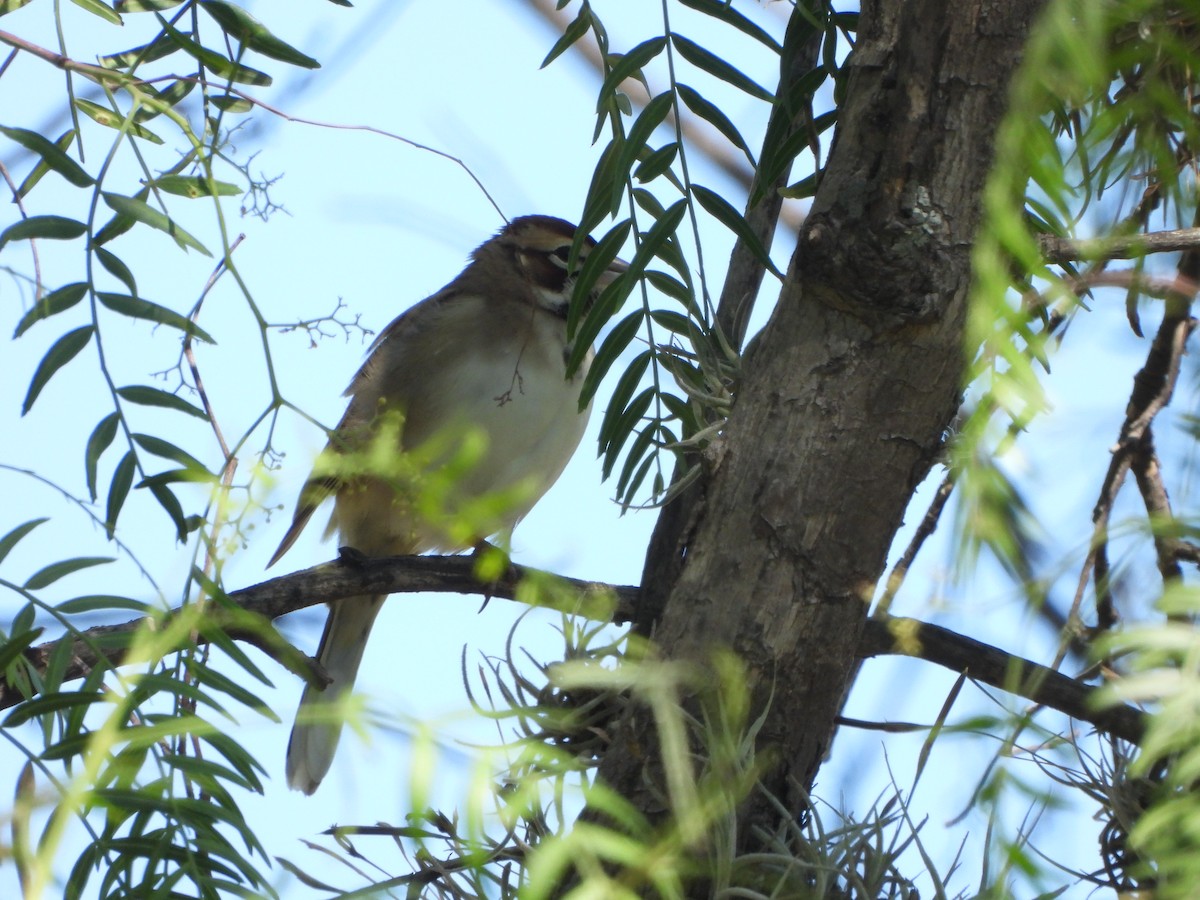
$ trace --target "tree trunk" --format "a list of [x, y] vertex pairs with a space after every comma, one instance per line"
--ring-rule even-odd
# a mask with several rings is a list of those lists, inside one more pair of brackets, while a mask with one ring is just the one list
[[[857, 646], [868, 603], [911, 495], [933, 465], [960, 398], [971, 246], [980, 218], [981, 196], [1010, 79], [1042, 0], [864, 0], [858, 39], [830, 158], [770, 322], [745, 355], [743, 384], [704, 492], [689, 523], [666, 515], [652, 548], [645, 587], [667, 598], [653, 637], [663, 657], [709, 662], [714, 649], [731, 648], [744, 662], [754, 717], [768, 710], [757, 744], [764, 788], [797, 812], [828, 748], [855, 666]], [[661, 796], [644, 777], [655, 769], [648, 710], [633, 707], [617, 723], [599, 775], [652, 818], [660, 811]], [[773, 830], [779, 815], [758, 793], [738, 818], [740, 848], [752, 849], [755, 824]]]

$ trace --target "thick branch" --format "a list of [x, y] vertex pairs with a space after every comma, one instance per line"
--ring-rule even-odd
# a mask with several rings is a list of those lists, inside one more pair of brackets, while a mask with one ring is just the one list
[[[408, 556], [383, 559], [339, 560], [269, 580], [227, 595], [225, 605], [212, 607], [216, 626], [235, 639], [249, 641], [279, 659], [281, 646], [303, 660], [308, 660], [273, 631], [270, 620], [294, 611], [355, 595], [430, 592], [473, 594], [515, 600], [519, 584], [528, 576], [549, 577], [546, 573], [514, 565], [497, 581], [483, 586], [474, 575], [475, 561], [467, 556]], [[1138, 743], [1144, 731], [1144, 713], [1127, 706], [1101, 708], [1095, 701], [1096, 689], [1050, 669], [941, 627], [911, 619], [886, 618], [869, 620], [859, 645], [858, 656], [903, 655], [921, 658], [958, 672], [967, 671], [974, 679], [1060, 711], [1128, 741]], [[547, 592], [546, 605], [623, 625], [633, 619], [639, 589], [634, 586], [605, 584], [553, 576], [563, 590]], [[85, 677], [103, 658], [105, 667], [120, 666], [126, 655], [129, 637], [148, 620], [141, 618], [114, 625], [98, 626], [73, 639], [72, 659], [62, 680], [67, 681]], [[28, 650], [26, 660], [42, 674], [60, 641], [50, 641]], [[10, 708], [25, 699], [16, 688], [0, 679], [0, 709]], [[194, 637], [197, 644], [207, 643], [211, 636], [203, 629]]]

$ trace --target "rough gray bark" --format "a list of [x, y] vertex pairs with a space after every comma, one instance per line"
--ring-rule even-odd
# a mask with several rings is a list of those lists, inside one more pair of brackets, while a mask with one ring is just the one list
[[[745, 356], [745, 378], [700, 507], [679, 540], [659, 540], [655, 545], [681, 563], [672, 585], [642, 585], [668, 596], [653, 636], [664, 657], [707, 661], [715, 649], [732, 648], [745, 663], [755, 716], [771, 703], [758, 743], [760, 760], [770, 760], [761, 783], [796, 811], [825, 754], [854, 669], [867, 603], [913, 490], [930, 470], [959, 401], [971, 243], [980, 219], [980, 199], [1009, 82], [1041, 0], [865, 0], [847, 93], [825, 175], [802, 233], [771, 321]], [[646, 775], [656, 770], [649, 712], [633, 707], [617, 723], [599, 775], [653, 818], [662, 804]], [[757, 795], [739, 817], [739, 846], [752, 848], [754, 825], [773, 826], [777, 814]]]

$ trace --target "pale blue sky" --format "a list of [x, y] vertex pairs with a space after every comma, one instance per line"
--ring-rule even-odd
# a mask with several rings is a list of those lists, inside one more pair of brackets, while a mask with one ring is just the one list
[[[536, 211], [576, 219], [600, 148], [591, 145], [595, 80], [571, 55], [539, 71], [554, 36], [533, 17], [509, 3], [363, 2], [352, 10], [312, 0], [304, 3], [250, 5], [280, 36], [328, 65], [310, 75], [267, 60], [253, 63], [279, 77], [275, 88], [248, 91], [291, 115], [341, 126], [367, 125], [437, 147], [469, 163], [509, 217]], [[291, 123], [258, 112], [254, 127], [232, 138], [242, 160], [254, 152], [253, 173], [282, 177], [270, 193], [287, 211], [266, 222], [237, 216], [237, 197], [225, 205], [231, 232], [247, 235], [234, 258], [252, 294], [271, 322], [325, 315], [340, 299], [373, 330], [452, 278], [471, 249], [502, 224], [480, 189], [454, 164], [376, 134]], [[495, 729], [468, 715], [459, 674], [460, 652], [499, 654], [521, 608], [495, 600], [480, 614], [478, 598], [397, 595], [387, 604], [364, 663], [358, 686], [399, 723], [425, 721], [449, 736], [488, 741]], [[1112, 298], [1089, 323], [1093, 339], [1068, 343], [1051, 384], [1058, 415], [1013, 461], [1035, 473], [1040, 511], [1057, 527], [1055, 550], [1076, 549], [1117, 426], [1122, 405], [1108, 399], [1127, 389], [1141, 348], [1122, 336], [1120, 299]], [[249, 740], [271, 777], [265, 798], [247, 798], [246, 807], [268, 849], [352, 886], [298, 843], [334, 823], [401, 822], [408, 805], [408, 741], [393, 734], [377, 734], [369, 745], [346, 738], [329, 777], [312, 799], [287, 790], [281, 777], [288, 726], [247, 717], [239, 736]], [[514, 559], [565, 574], [620, 583], [637, 583], [654, 512], [619, 513], [594, 457], [595, 431], [605, 401], [602, 389], [589, 435], [561, 480], [515, 532]], [[3, 347], [0, 426], [8, 436], [0, 464], [36, 470], [83, 494], [83, 443], [110, 406], [89, 350], [55, 378], [29, 416], [19, 418], [19, 404], [36, 361], [69, 324], [64, 316]], [[267, 402], [261, 359], [240, 295], [227, 277], [208, 298], [201, 324], [214, 329], [219, 346], [199, 351], [199, 364], [227, 435], [238, 435]], [[1029, 654], [1028, 620], [1009, 588], [981, 577], [967, 593], [947, 583], [948, 550], [931, 546], [896, 612], [941, 616], [940, 621]], [[0, 571], [16, 582], [55, 558], [114, 552], [101, 533], [49, 490], [1, 469], [0, 534], [36, 514], [53, 516]], [[272, 346], [282, 391], [322, 422], [333, 423], [343, 410], [342, 390], [366, 350], [363, 341], [272, 334]], [[256, 520], [246, 547], [231, 556], [223, 575], [229, 589], [260, 581], [323, 434], [296, 416], [282, 416], [276, 442], [288, 452], [267, 502], [285, 510]], [[912, 661], [871, 661], [850, 703], [849, 716], [931, 721], [953, 676]], [[213, 261], [180, 251], [162, 235], [133, 233], [112, 246], [136, 269], [141, 295], [183, 311], [195, 302]], [[944, 769], [922, 784], [916, 809], [932, 813], [922, 837], [948, 861], [960, 831], [944, 824], [967, 804], [973, 780], [991, 752], [962, 738], [944, 738], [933, 758]], [[843, 733], [816, 790], [829, 802], [861, 806], [887, 785], [879, 736]], [[172, 542], [157, 506], [135, 495], [120, 525], [173, 605], [192, 555]], [[21, 56], [0, 81], [0, 124], [42, 127], [62, 83], [46, 64]], [[175, 345], [170, 335], [137, 325], [106, 336], [118, 383], [148, 383], [146, 374], [171, 365]], [[68, 49], [77, 59], [141, 42], [148, 24], [131, 17], [121, 36], [64, 3]], [[614, 50], [627, 48], [662, 28], [657, 4], [616, 0], [594, 4], [612, 31]], [[151, 598], [152, 590], [125, 561], [62, 582], [63, 597], [106, 590]], [[54, 47], [50, 3], [41, 0], [0, 20], [0, 27]], [[209, 463], [216, 457], [205, 427], [172, 417], [143, 418], [143, 430], [170, 427], [172, 439]], [[42, 245], [42, 267], [51, 287], [80, 278], [81, 244]], [[435, 798], [449, 808], [461, 794], [464, 750], [445, 754], [432, 780]], [[738, 94], [712, 89], [755, 146], [766, 109]], [[334, 551], [312, 527], [276, 568], [281, 573], [327, 560]], [[522, 626], [522, 640], [537, 657], [554, 653], [556, 616], [532, 613]], [[278, 686], [265, 697], [289, 722], [300, 688], [290, 674], [257, 656]], [[0, 335], [7, 336], [31, 299], [0, 273]], [[887, 739], [888, 755], [899, 785], [908, 786], [919, 735]], [[51, 175], [29, 201], [42, 211], [86, 198]], [[172, 213], [210, 247], [217, 246], [208, 209], [179, 202]], [[710, 276], [718, 285], [731, 240], [718, 225], [703, 232]], [[735, 39], [728, 49], [760, 84], [774, 86], [772, 63]], [[315, 647], [323, 612], [293, 615], [282, 627], [300, 646]], [[779, 36], [787, 5], [739, 3], [739, 8]], [[715, 33], [706, 21], [672, 4], [672, 26], [702, 41]], [[1095, 852], [1092, 828], [1055, 838], [1084, 866]], [[1062, 470], [1057, 454], [1067, 438], [1088, 440], [1069, 479], [1036, 474]], [[91, 172], [108, 147], [103, 131], [91, 127], [85, 143]], [[118, 167], [106, 187], [132, 194], [138, 173]], [[696, 162], [693, 177], [723, 192], [731, 185], [709, 167]], [[28, 271], [28, 255], [9, 247], [0, 264]], [[0, 867], [0, 896], [13, 890], [12, 867]], [[0, 771], [15, 771], [16, 755], [0, 746]], [[774, 254], [782, 269], [792, 248], [785, 235]], [[100, 466], [103, 486], [118, 456], [111, 449]], [[1102, 351], [1108, 383], [1098, 382], [1092, 361]], [[309, 82], [301, 91], [280, 94], [289, 77]], [[2, 142], [0, 160], [13, 159], [13, 144]], [[925, 508], [920, 499], [908, 521], [912, 528]], [[980, 836], [985, 823], [977, 816], [967, 820]], [[0, 619], [16, 607], [4, 596]]]

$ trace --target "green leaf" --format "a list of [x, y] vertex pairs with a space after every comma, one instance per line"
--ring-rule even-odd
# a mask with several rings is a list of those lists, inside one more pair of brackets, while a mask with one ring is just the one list
[[136, 137], [148, 140], [152, 143], [160, 145], [164, 143], [163, 139], [148, 129], [131, 120], [127, 124], [124, 116], [109, 108], [84, 99], [80, 98], [74, 101], [74, 105], [94, 121], [103, 126], [118, 130]]
[[[619, 58], [606, 75], [599, 92], [598, 112], [603, 110], [607, 101], [619, 88], [626, 79], [641, 74], [642, 68], [651, 60], [661, 53], [666, 46], [666, 37], [656, 36], [637, 45]], [[610, 61], [616, 56], [614, 54], [609, 56]]]
[[106, 701], [105, 695], [91, 692], [60, 692], [31, 699], [14, 708], [5, 718], [0, 727], [13, 728], [40, 716], [56, 713], [69, 708]]
[[630, 129], [626, 139], [621, 167], [628, 170], [633, 160], [639, 156], [654, 132], [670, 112], [673, 105], [673, 98], [669, 91], [655, 97], [647, 104]]
[[770, 103], [774, 101], [774, 95], [759, 85], [726, 61], [705, 48], [673, 31], [671, 35], [672, 44], [682, 57], [693, 65], [721, 80], [734, 86], [756, 98]]
[[677, 143], [671, 142], [656, 150], [646, 153], [644, 158], [634, 171], [633, 174], [639, 183], [647, 183], [667, 171], [676, 158], [679, 148]]
[[274, 80], [267, 74], [235, 62], [221, 54], [204, 47], [185, 34], [175, 29], [160, 16], [159, 21], [167, 35], [183, 50], [219, 77], [237, 83], [246, 83], [261, 86], [269, 86]]
[[48, 517], [30, 520], [14, 528], [0, 539], [0, 562], [4, 559], [20, 540], [44, 522], [49, 521]]
[[42, 635], [45, 630], [41, 627], [18, 632], [14, 631], [12, 636], [0, 642], [0, 672], [6, 672], [12, 665], [30, 646], [36, 640]]
[[580, 405], [585, 406], [589, 402], [599, 386], [600, 382], [632, 341], [645, 319], [645, 312], [641, 309], [637, 309], [616, 325], [602, 343], [596, 353], [588, 372], [581, 394]]
[[636, 426], [649, 407], [655, 396], [655, 389], [647, 386], [620, 415], [610, 422], [602, 423], [601, 444], [607, 444], [602, 465], [602, 478], [607, 479], [610, 475], [621, 450], [629, 436], [634, 433]]
[[28, 579], [23, 586], [27, 590], [33, 591], [45, 588], [64, 577], [78, 571], [96, 566], [114, 562], [115, 558], [105, 557], [79, 557], [50, 564], [37, 572]]
[[118, 13], [124, 13], [167, 10], [179, 5], [184, 0], [116, 0], [115, 6]]
[[192, 246], [206, 256], [211, 257], [211, 253], [193, 237], [173, 222], [167, 215], [152, 208], [144, 200], [102, 191], [102, 196], [108, 206], [118, 213], [171, 235], [181, 247]]
[[13, 338], [19, 337], [37, 322], [74, 307], [87, 293], [87, 284], [80, 282], [66, 285], [44, 296], [28, 311], [23, 315], [14, 332]]
[[676, 86], [679, 96], [690, 110], [708, 122], [745, 154], [752, 167], [757, 165], [748, 145], [732, 122], [718, 107], [707, 100], [691, 87], [681, 83]]
[[136, 297], [138, 293], [135, 279], [131, 271], [121, 259], [111, 252], [101, 247], [95, 247], [94, 250], [103, 268], [116, 277], [126, 286], [131, 294]]
[[85, 224], [69, 218], [55, 215], [41, 215], [23, 218], [0, 233], [0, 250], [10, 241], [41, 238], [59, 240], [70, 240], [83, 235], [87, 230]]
[[[137, 222], [132, 216], [118, 213], [92, 237], [92, 246], [96, 247], [112, 240], [129, 231]], [[149, 197], [149, 188], [143, 188], [133, 198], [143, 202]]]
[[591, 11], [585, 3], [576, 17], [564, 30], [562, 36], [558, 39], [542, 62], [539, 68], [545, 68], [580, 39], [590, 28], [592, 21]]
[[98, 461], [115, 437], [120, 419], [119, 413], [113, 412], [101, 420], [94, 429], [87, 442], [85, 454], [85, 465], [87, 485], [92, 502], [96, 501], [97, 493], [96, 485]]
[[119, 15], [110, 7], [99, 0], [72, 0], [76, 5], [97, 16], [113, 24], [122, 26], [123, 22]]
[[[178, 51], [180, 47], [165, 34], [161, 34], [149, 43], [142, 45], [114, 54], [98, 57], [99, 64], [107, 68], [128, 68], [136, 64], [141, 64], [158, 60]], [[130, 12], [139, 10], [126, 10], [121, 8], [119, 1], [117, 8], [119, 12]]]
[[97, 292], [97, 297], [106, 308], [125, 316], [151, 321], [181, 330], [187, 334], [207, 343], [215, 344], [215, 340], [201, 328], [189, 319], [172, 310], [144, 299], [128, 295], [103, 292]]
[[115, 595], [100, 595], [81, 596], [64, 601], [55, 606], [55, 610], [66, 615], [74, 615], [113, 611], [132, 612], [145, 615], [154, 611], [155, 607], [143, 601]]
[[[36, 184], [50, 171], [50, 166], [42, 158], [35, 166], [17, 189], [17, 197], [22, 199], [28, 195]], [[69, 148], [75, 137], [76, 133], [74, 129], [68, 129], [54, 142], [56, 147], [65, 152]]]
[[89, 187], [95, 183], [94, 179], [56, 143], [35, 132], [24, 129], [0, 126], [0, 132], [27, 149], [38, 155], [47, 166], [60, 174], [69, 182], [78, 187]]
[[201, 409], [179, 396], [150, 386], [127, 386], [115, 390], [119, 397], [130, 402], [141, 405], [160, 407], [183, 412], [201, 419], [207, 421], [207, 414]]
[[680, 0], [682, 5], [715, 18], [753, 38], [777, 53], [782, 52], [782, 46], [768, 33], [732, 8], [732, 4], [726, 0]]
[[0, 16], [14, 11], [32, 1], [30, 0], [0, 0]]
[[722, 197], [709, 189], [693, 184], [691, 193], [706, 211], [732, 231], [754, 254], [762, 265], [780, 280], [784, 277], [771, 260], [761, 241], [738, 212]]
[[215, 95], [208, 98], [210, 102], [220, 110], [224, 112], [235, 113], [241, 113], [246, 112], [253, 108], [253, 103], [239, 96], [231, 94], [225, 94], [223, 95]]
[[220, 0], [200, 0], [200, 5], [218, 24], [225, 33], [240, 41], [247, 47], [271, 58], [294, 65], [310, 69], [320, 68], [320, 63], [275, 36], [260, 22], [240, 7]]
[[134, 114], [135, 121], [142, 122], [155, 118], [163, 112], [165, 108], [173, 108], [189, 94], [195, 86], [195, 81], [179, 79], [161, 91], [154, 92], [144, 84], [139, 86], [140, 90], [153, 96], [154, 102], [143, 101]]
[[237, 196], [245, 193], [238, 185], [218, 181], [214, 181], [211, 190], [208, 180], [201, 176], [191, 176], [169, 175], [147, 182], [148, 186], [159, 189], [171, 194], [188, 197], [193, 199], [208, 196]]
[[108, 537], [111, 539], [114, 535], [118, 516], [131, 487], [136, 465], [136, 457], [133, 450], [129, 450], [118, 464], [115, 470], [110, 487], [106, 510], [106, 520], [105, 525]]
[[74, 330], [64, 335], [53, 345], [40, 362], [33, 376], [22, 407], [22, 415], [27, 414], [38, 396], [53, 375], [83, 350], [90, 341], [94, 331], [93, 326], [89, 325]]
[[149, 453], [175, 462], [187, 469], [202, 473], [209, 478], [213, 477], [205, 466], [185, 451], [170, 442], [152, 435], [136, 433], [131, 436], [135, 442]]
[[188, 530], [181, 504], [169, 487], [164, 484], [150, 484], [148, 487], [161, 506], [167, 513], [175, 526], [178, 541], [182, 543], [187, 541]]

